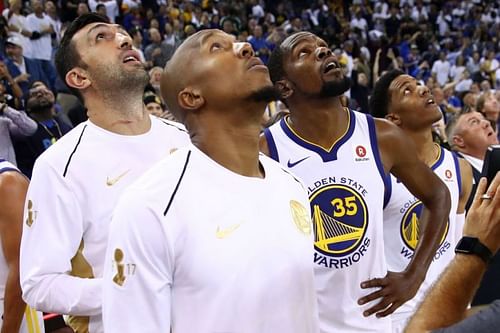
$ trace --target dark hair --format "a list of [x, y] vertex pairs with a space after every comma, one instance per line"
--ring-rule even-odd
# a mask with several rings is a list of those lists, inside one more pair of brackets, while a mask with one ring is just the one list
[[[63, 82], [65, 82], [65, 77], [70, 70], [77, 66], [81, 66], [81, 58], [72, 41], [73, 36], [80, 30], [89, 24], [98, 22], [109, 23], [109, 19], [98, 14], [94, 13], [88, 13], [80, 16], [71, 23], [65, 32], [55, 56], [55, 64], [59, 75]], [[79, 91], [71, 87], [68, 87], [79, 99], [83, 101], [83, 99]]]
[[388, 110], [390, 102], [389, 87], [392, 81], [399, 76], [405, 74], [403, 71], [395, 69], [388, 72], [381, 76], [377, 81], [374, 86], [372, 94], [369, 101], [369, 106], [371, 115], [377, 118], [384, 118], [388, 114]]
[[271, 80], [273, 84], [285, 77], [285, 72], [283, 62], [284, 64], [284, 57], [285, 53], [279, 45], [272, 52], [269, 58], [267, 66], [269, 71]]
[[100, 9], [101, 8], [106, 8], [106, 7], [103, 3], [99, 3], [96, 7], [96, 11]]

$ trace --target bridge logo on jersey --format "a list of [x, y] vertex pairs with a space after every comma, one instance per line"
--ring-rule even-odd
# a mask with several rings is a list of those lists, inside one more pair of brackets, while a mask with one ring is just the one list
[[310, 201], [313, 212], [313, 224], [315, 236], [315, 249], [319, 252], [330, 257], [342, 257], [350, 254], [354, 252], [364, 243], [363, 241], [368, 224], [368, 213], [366, 204], [362, 196], [355, 190], [347, 186], [339, 184], [335, 184], [321, 188], [311, 195]]
[[[417, 201], [409, 207], [403, 218], [401, 222], [401, 228], [400, 230], [403, 241], [406, 246], [413, 251], [414, 251], [417, 245], [419, 238], [420, 231], [419, 228], [419, 218], [423, 209], [423, 205], [421, 201]], [[447, 235], [449, 227], [449, 222], [447, 220], [445, 230], [441, 238], [439, 244], [440, 248], [443, 244]]]

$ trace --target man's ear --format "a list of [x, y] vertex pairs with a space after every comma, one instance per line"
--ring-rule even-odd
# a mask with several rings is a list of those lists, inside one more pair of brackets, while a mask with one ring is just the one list
[[293, 94], [294, 90], [293, 90], [291, 82], [287, 80], [280, 80], [275, 83], [275, 87], [277, 88], [280, 93], [282, 99], [286, 99], [290, 98]]
[[454, 135], [452, 138], [452, 143], [451, 141], [452, 146], [455, 146], [459, 148], [465, 148], [465, 143], [463, 139], [460, 135]]
[[188, 87], [179, 92], [177, 97], [178, 103], [181, 108], [186, 110], [195, 111], [201, 108], [205, 103], [205, 101], [199, 90], [194, 88]]
[[402, 125], [401, 124], [401, 119], [398, 114], [392, 113], [390, 113], [386, 115], [385, 118], [386, 119], [398, 126]]
[[88, 74], [84, 69], [77, 67], [75, 67], [66, 74], [65, 80], [68, 86], [76, 89], [81, 90], [88, 88], [91, 84], [91, 80], [89, 79]]

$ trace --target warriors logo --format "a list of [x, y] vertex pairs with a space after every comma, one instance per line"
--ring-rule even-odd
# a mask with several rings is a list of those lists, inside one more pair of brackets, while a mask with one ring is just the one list
[[[419, 239], [419, 220], [423, 207], [422, 202], [418, 201], [411, 205], [405, 214], [401, 222], [401, 236], [405, 245], [411, 250], [415, 250]], [[448, 232], [449, 226], [449, 220], [446, 224], [445, 230], [440, 240], [439, 246], [441, 246], [446, 238]]]
[[368, 213], [365, 201], [359, 193], [353, 189], [344, 185], [337, 184], [333, 184], [328, 186], [321, 188], [311, 195], [310, 201], [313, 212], [313, 222], [315, 237], [315, 249], [321, 253], [330, 257], [340, 257], [348, 255], [357, 250], [362, 243], [368, 224]]

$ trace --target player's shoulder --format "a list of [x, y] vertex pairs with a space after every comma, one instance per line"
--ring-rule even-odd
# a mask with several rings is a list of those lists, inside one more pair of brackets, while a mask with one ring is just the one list
[[41, 154], [36, 161], [35, 164], [47, 164], [51, 165], [56, 168], [64, 168], [65, 163], [69, 160], [71, 156], [84, 139], [85, 134], [88, 130], [88, 126], [87, 122], [83, 122], [78, 125], [71, 130], [62, 137]]
[[171, 154], [161, 159], [150, 168], [131, 185], [128, 192], [142, 193], [139, 195], [151, 195], [152, 192], [159, 192], [170, 189], [173, 183], [175, 184], [187, 168], [191, 157], [191, 147], [187, 146], [171, 152]]
[[188, 132], [183, 124], [173, 121], [161, 118], [155, 116], [151, 116], [151, 119], [152, 123], [156, 125], [164, 131], [166, 131], [176, 135], [189, 137]]
[[267, 156], [263, 153], [260, 153], [259, 158], [260, 161], [263, 165], [266, 171], [266, 177], [272, 177], [271, 181], [276, 181], [283, 185], [287, 182], [293, 186], [298, 186], [302, 188], [306, 188], [302, 182], [299, 177], [298, 177], [289, 170], [282, 165], [271, 158]]

